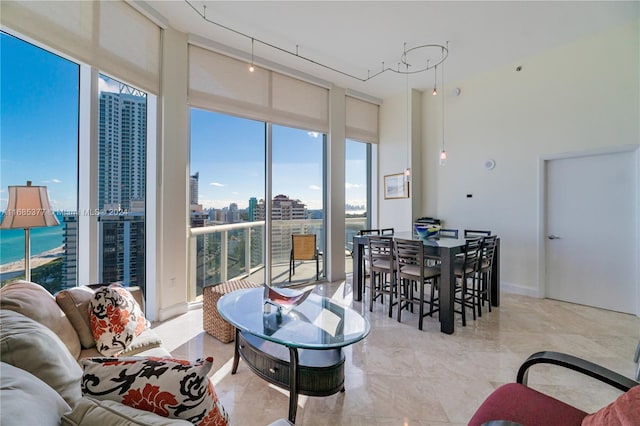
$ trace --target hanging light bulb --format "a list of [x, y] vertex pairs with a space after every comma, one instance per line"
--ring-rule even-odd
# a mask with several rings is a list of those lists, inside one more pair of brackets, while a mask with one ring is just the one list
[[[442, 94], [441, 98], [442, 106], [442, 110], [441, 114], [442, 118], [442, 148], [440, 153], [439, 162], [440, 166], [445, 166], [447, 162], [447, 154], [445, 150], [445, 96], [446, 93], [444, 85], [444, 65], [442, 62], [442, 79], [441, 77], [442, 83]], [[444, 46], [442, 49], [442, 55], [444, 59]], [[447, 42], [447, 52], [448, 50], [448, 40]]]
[[437, 64], [434, 68], [434, 87], [432, 93], [433, 96], [435, 96], [438, 94], [437, 91], [437, 87], [436, 89], [437, 83]]
[[[407, 128], [406, 126], [407, 136], [406, 166], [405, 173], [406, 178], [408, 181], [411, 174], [409, 154], [411, 147], [410, 121], [409, 115], [410, 113], [410, 107], [411, 97], [409, 87], [409, 66], [408, 62], [405, 62], [405, 77], [407, 98], [406, 101]], [[405, 55], [405, 61], [406, 59], [406, 42], [404, 43]]]
[[440, 153], [439, 162], [440, 165], [442, 166], [446, 165], [447, 159], [447, 154], [443, 147]]
[[252, 47], [251, 54], [251, 65], [250, 63], [249, 70], [250, 72], [254, 72], [255, 71], [254, 62], [254, 40], [252, 37], [251, 42], [252, 42], [251, 49]]

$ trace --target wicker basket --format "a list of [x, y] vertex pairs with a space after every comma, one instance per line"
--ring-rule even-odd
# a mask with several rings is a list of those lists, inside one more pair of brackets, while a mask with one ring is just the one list
[[203, 327], [205, 331], [222, 342], [227, 343], [232, 342], [235, 336], [234, 327], [222, 318], [217, 309], [217, 302], [223, 295], [236, 290], [250, 288], [254, 288], [259, 286], [259, 284], [244, 280], [227, 281], [217, 285], [204, 287], [203, 292]]

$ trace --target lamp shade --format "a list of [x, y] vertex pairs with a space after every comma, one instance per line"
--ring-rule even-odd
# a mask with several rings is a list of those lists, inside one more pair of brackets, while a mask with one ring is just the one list
[[27, 229], [36, 227], [59, 226], [59, 222], [51, 209], [46, 186], [32, 186], [29, 180], [26, 186], [9, 186], [8, 203], [2, 221], [0, 225], [0, 229], [13, 229], [20, 228]]

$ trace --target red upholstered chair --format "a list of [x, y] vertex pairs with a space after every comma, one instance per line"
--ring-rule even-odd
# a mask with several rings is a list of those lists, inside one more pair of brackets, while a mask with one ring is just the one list
[[[516, 382], [500, 386], [483, 402], [469, 422], [469, 426], [489, 425], [494, 426], [502, 425], [549, 426], [568, 426], [586, 424], [594, 425], [613, 424], [640, 424], [640, 383], [593, 363], [571, 355], [548, 351], [533, 354], [523, 363], [518, 372]], [[539, 363], [557, 365], [582, 373], [626, 392], [613, 403], [592, 415], [570, 405], [527, 387], [528, 368]], [[603, 423], [603, 418], [609, 419], [613, 417], [623, 417], [626, 422], [614, 423]]]

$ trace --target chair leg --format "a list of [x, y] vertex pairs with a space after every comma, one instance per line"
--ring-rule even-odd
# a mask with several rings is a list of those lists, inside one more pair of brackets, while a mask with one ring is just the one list
[[394, 279], [393, 274], [389, 274], [389, 310], [388, 314], [389, 318], [392, 318], [393, 314], [393, 310], [394, 290]]
[[419, 299], [419, 321], [418, 327], [421, 332], [423, 328], [424, 310], [424, 301], [425, 303], [424, 296], [424, 282], [420, 283], [417, 284], [420, 286]]
[[400, 278], [398, 284], [399, 291], [398, 294], [398, 303], [397, 322], [401, 322], [402, 303], [403, 297], [404, 292], [406, 287], [406, 280], [402, 278]]
[[373, 307], [375, 290], [375, 279], [376, 273], [372, 272], [371, 271], [369, 281], [370, 279], [370, 302], [369, 307], [371, 312], [373, 311]]
[[462, 320], [462, 325], [466, 327], [466, 315], [465, 296], [467, 291], [466, 276], [465, 278], [463, 274], [462, 281], [461, 304]]

